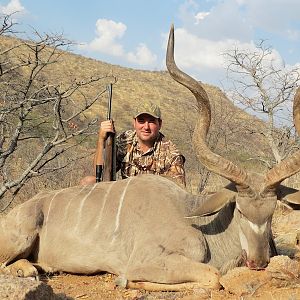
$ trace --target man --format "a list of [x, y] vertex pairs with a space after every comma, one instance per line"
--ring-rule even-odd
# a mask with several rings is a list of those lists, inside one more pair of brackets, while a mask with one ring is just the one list
[[[172, 142], [166, 139], [160, 131], [162, 125], [161, 112], [159, 107], [151, 102], [142, 102], [136, 109], [133, 118], [133, 126], [134, 130], [128, 130], [119, 135], [116, 139], [117, 155], [117, 171], [121, 169], [121, 175], [123, 179], [131, 176], [135, 176], [139, 174], [155, 174], [165, 176], [174, 180], [185, 188], [185, 175], [184, 166], [185, 158], [180, 153]], [[110, 120], [101, 122], [98, 138], [97, 147], [94, 162], [94, 170], [97, 165], [103, 165], [103, 155], [105, 142], [108, 132], [115, 132], [113, 121]], [[95, 176], [88, 176], [81, 181], [82, 185], [95, 182]]]

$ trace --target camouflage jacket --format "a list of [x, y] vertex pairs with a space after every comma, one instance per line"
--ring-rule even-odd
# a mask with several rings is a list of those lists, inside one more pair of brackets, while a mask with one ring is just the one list
[[160, 133], [152, 148], [145, 153], [140, 152], [135, 130], [129, 130], [122, 133], [116, 138], [117, 154], [117, 170], [121, 170], [121, 175], [123, 179], [131, 176], [135, 176], [139, 174], [154, 174], [166, 176], [171, 178], [181, 185], [185, 187], [185, 175], [184, 166], [185, 158], [180, 153], [174, 144], [170, 141], [165, 139], [164, 135]]

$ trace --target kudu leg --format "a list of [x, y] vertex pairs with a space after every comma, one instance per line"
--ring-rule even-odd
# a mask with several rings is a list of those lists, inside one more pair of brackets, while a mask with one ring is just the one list
[[[37, 270], [28, 260], [24, 259], [30, 251], [31, 245], [24, 242], [22, 245], [18, 244], [13, 244], [10, 239], [6, 239], [6, 243], [2, 243], [3, 239], [3, 234], [2, 236], [0, 232], [1, 237], [0, 240], [0, 260], [2, 272], [0, 273], [9, 274], [19, 277], [35, 277], [39, 274]], [[10, 262], [15, 261], [12, 263]]]
[[[128, 269], [124, 276], [128, 280], [127, 285], [128, 288], [144, 289], [153, 290], [170, 290], [174, 291], [189, 288], [196, 287], [207, 289], [219, 289], [220, 285], [219, 280], [219, 273], [217, 269], [209, 265], [197, 262], [178, 254], [170, 254], [172, 255], [155, 260], [146, 264], [144, 262], [139, 266], [132, 266], [132, 268]], [[141, 281], [143, 282], [136, 282]]]
[[11, 275], [19, 277], [35, 277], [38, 275], [38, 271], [37, 270], [28, 260], [24, 259], [20, 259], [15, 262], [9, 265], [4, 269], [5, 273], [11, 274]]
[[[36, 243], [38, 235], [36, 227], [36, 221], [34, 216], [26, 218], [25, 217], [26, 223], [20, 225], [17, 221], [17, 213], [14, 211], [2, 219], [0, 223], [0, 260], [1, 268], [4, 273], [9, 273], [15, 276], [35, 276], [38, 274], [34, 266], [25, 259], [31, 254], [32, 250]], [[15, 262], [13, 264], [9, 265], [11, 262]]]

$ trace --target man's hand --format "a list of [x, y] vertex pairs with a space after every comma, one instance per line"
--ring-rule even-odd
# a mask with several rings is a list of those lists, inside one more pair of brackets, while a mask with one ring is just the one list
[[99, 131], [98, 136], [99, 136], [99, 140], [103, 141], [107, 139], [107, 133], [111, 132], [114, 133], [115, 133], [114, 123], [113, 120], [106, 120], [101, 122]]

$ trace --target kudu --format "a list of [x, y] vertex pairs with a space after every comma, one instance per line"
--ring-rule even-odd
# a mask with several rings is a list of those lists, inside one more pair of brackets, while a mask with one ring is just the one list
[[[228, 160], [212, 152], [208, 147], [205, 141], [211, 118], [209, 99], [201, 84], [178, 69], [174, 61], [174, 29], [172, 25], [167, 50], [167, 67], [172, 77], [191, 91], [197, 100], [199, 113], [199, 120], [194, 133], [196, 151], [202, 164], [213, 172], [231, 180], [231, 185], [209, 198], [190, 194], [168, 179], [155, 175], [142, 175], [114, 182], [105, 182], [42, 193], [15, 208], [1, 220], [0, 233], [0, 260], [3, 270], [25, 276], [37, 275], [36, 268], [49, 272], [61, 271], [73, 273], [92, 274], [103, 271], [119, 275], [119, 282], [128, 287], [149, 289], [174, 290], [191, 285], [206, 288], [219, 288], [219, 269], [225, 267], [231, 261], [240, 262], [239, 258], [245, 252], [244, 261], [250, 268], [263, 268], [269, 263], [269, 243], [271, 232], [271, 220], [275, 207], [280, 184], [284, 179], [298, 172], [300, 168], [300, 151], [296, 152], [290, 158], [276, 166], [265, 175], [264, 180], [258, 183], [245, 171]], [[295, 103], [295, 121], [297, 129], [299, 122], [298, 114], [300, 95], [298, 91]]]

